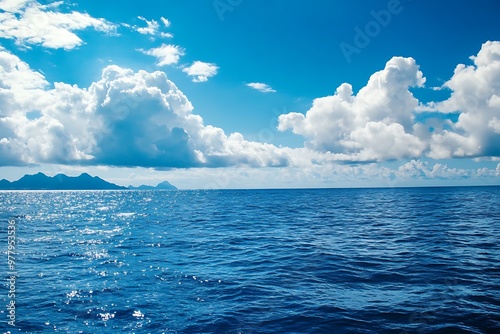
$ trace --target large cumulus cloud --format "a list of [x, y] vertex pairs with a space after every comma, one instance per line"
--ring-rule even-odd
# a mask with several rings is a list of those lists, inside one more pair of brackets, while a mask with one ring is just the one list
[[37, 163], [94, 164], [164, 168], [175, 167], [226, 166], [239, 164], [253, 166], [283, 166], [288, 164], [289, 158], [286, 151], [269, 144], [247, 141], [238, 133], [227, 134], [221, 129], [204, 123], [202, 117], [193, 113], [193, 107], [189, 100], [163, 72], [134, 71], [116, 66], [108, 66], [103, 70], [101, 79], [85, 89], [57, 82], [52, 89], [47, 89], [49, 84], [41, 74], [33, 70], [16, 56], [2, 50], [0, 54], [0, 74], [1, 78], [0, 97], [3, 103], [0, 119], [0, 151], [2, 155], [2, 165], [12, 165]]
[[[294, 112], [279, 116], [279, 131], [289, 130], [304, 137], [306, 147], [316, 151], [333, 155], [335, 160], [350, 161], [384, 161], [393, 159], [429, 157], [436, 158], [500, 156], [500, 42], [486, 42], [482, 47], [477, 56], [473, 56], [474, 65], [457, 65], [453, 77], [441, 88], [451, 90], [451, 98], [440, 102], [431, 102], [424, 106], [411, 94], [410, 87], [423, 87], [425, 80], [414, 58], [393, 57], [386, 65], [384, 69], [372, 75], [365, 86], [357, 94], [353, 93], [351, 84], [345, 83], [338, 87], [334, 95], [315, 99], [312, 106], [305, 114]], [[434, 118], [434, 125], [416, 121], [415, 115], [422, 111], [437, 113], [458, 113], [458, 119], [455, 123], [446, 118]]]
[[418, 106], [418, 101], [409, 90], [410, 87], [423, 85], [425, 80], [414, 59], [410, 58], [394, 57], [386, 65], [385, 69], [372, 75], [367, 84], [354, 96], [351, 84], [345, 83], [338, 87], [334, 95], [315, 99], [311, 108], [305, 115], [298, 113], [290, 113], [279, 117], [278, 129], [282, 131], [290, 129], [295, 133], [304, 136], [307, 146], [315, 150], [336, 153], [339, 159], [363, 161], [380, 160], [419, 156], [425, 148], [425, 144], [418, 137], [413, 134], [414, 109]]
[[[1, 104], [0, 119], [0, 149], [1, 161], [3, 165], [13, 165], [42, 162], [62, 162], [73, 159], [79, 159], [85, 157], [71, 142], [68, 130], [64, 128], [61, 120], [51, 115], [52, 104], [54, 95], [59, 89], [59, 84], [52, 91], [46, 92], [45, 88], [49, 84], [41, 74], [30, 69], [29, 65], [23, 62], [17, 57], [4, 50], [0, 49], [0, 100]], [[62, 102], [66, 98], [62, 93], [57, 100]], [[46, 112], [42, 114], [38, 112], [46, 107]]]
[[136, 165], [154, 167], [191, 167], [208, 166], [215, 167], [242, 164], [257, 166], [287, 165], [288, 161], [286, 153], [272, 145], [245, 140], [241, 134], [237, 133], [226, 135], [222, 129], [209, 125], [204, 125], [202, 117], [193, 113], [193, 107], [190, 101], [163, 72], [158, 71], [151, 73], [144, 71], [135, 72], [115, 66], [110, 66], [104, 70], [101, 80], [91, 85], [88, 91], [91, 96], [92, 114], [96, 121], [97, 126], [93, 128], [96, 146], [93, 152], [93, 163], [132, 166]]
[[443, 88], [453, 91], [450, 98], [442, 102], [430, 104], [432, 110], [443, 113], [459, 113], [458, 121], [450, 126], [449, 130], [432, 134], [430, 157], [441, 158], [472, 156], [500, 156], [500, 42], [489, 42], [483, 44], [479, 53], [471, 58], [475, 64], [467, 66], [463, 64], [457, 66], [451, 79], [444, 84]]

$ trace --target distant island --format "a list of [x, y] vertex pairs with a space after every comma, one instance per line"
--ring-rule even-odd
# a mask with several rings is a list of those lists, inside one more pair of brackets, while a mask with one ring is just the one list
[[177, 190], [177, 187], [176, 187], [168, 182], [169, 181], [164, 181], [155, 186], [142, 185], [137, 187], [131, 186], [128, 187], [128, 189], [133, 190]]
[[79, 176], [75, 177], [68, 176], [64, 174], [58, 174], [52, 177], [48, 176], [40, 172], [33, 175], [24, 175], [23, 177], [16, 181], [11, 182], [5, 179], [0, 180], [0, 190], [174, 190], [178, 189], [167, 181], [162, 182], [155, 186], [142, 185], [138, 187], [129, 186], [129, 187], [120, 186], [106, 181], [96, 176], [92, 176], [87, 173], [83, 173]]

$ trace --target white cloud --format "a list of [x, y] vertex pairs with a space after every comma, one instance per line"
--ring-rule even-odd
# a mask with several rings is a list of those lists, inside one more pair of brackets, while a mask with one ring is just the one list
[[173, 38], [173, 34], [164, 32], [161, 32], [159, 35], [160, 37], [165, 38]]
[[0, 76], [2, 79], [0, 82], [0, 88], [3, 93], [7, 93], [10, 91], [27, 90], [32, 89], [43, 88], [48, 84], [43, 75], [30, 69], [30, 66], [26, 63], [22, 61], [16, 56], [6, 51], [0, 46]]
[[400, 179], [409, 178], [426, 179], [461, 179], [471, 177], [472, 175], [480, 173], [479, 169], [477, 171], [468, 169], [458, 168], [450, 168], [446, 165], [435, 163], [432, 167], [428, 162], [419, 160], [413, 160], [401, 166], [400, 166], [396, 173]]
[[23, 8], [25, 7], [27, 3], [31, 2], [33, 0], [2, 0], [0, 3], [0, 9], [1, 9], [7, 12], [18, 12]]
[[[311, 108], [305, 115], [300, 113], [290, 113], [279, 117], [278, 129], [282, 131], [290, 129], [295, 133], [304, 137], [306, 147], [322, 152], [332, 152], [338, 160], [357, 161], [380, 161], [403, 158], [430, 157], [436, 159], [459, 157], [491, 157], [500, 156], [500, 42], [486, 42], [482, 47], [477, 56], [473, 56], [474, 66], [458, 65], [452, 78], [443, 85], [442, 89], [452, 90], [451, 98], [441, 102], [431, 102], [423, 106], [409, 91], [410, 87], [422, 87], [425, 80], [416, 63], [412, 58], [395, 57], [387, 63], [385, 69], [372, 75], [367, 84], [357, 94], [353, 94], [351, 85], [344, 83], [339, 87], [334, 95], [315, 99]], [[423, 111], [448, 114], [453, 113], [459, 114], [457, 123], [442, 117], [432, 117], [421, 123], [415, 121], [415, 114]]]
[[201, 116], [192, 113], [193, 107], [190, 101], [167, 77], [165, 73], [159, 71], [151, 73], [143, 71], [135, 72], [115, 66], [109, 66], [103, 72], [101, 80], [91, 85], [89, 89], [92, 99], [94, 124], [102, 124], [89, 132], [95, 131], [96, 146], [92, 153], [95, 158], [94, 163], [114, 165], [138, 165], [152, 167], [184, 167], [207, 166], [213, 167], [242, 164], [256, 166], [287, 165], [287, 155], [273, 145], [246, 141], [240, 133], [226, 135], [222, 129], [208, 125], [204, 125]]
[[[136, 25], [132, 26], [123, 23], [123, 25], [136, 31], [141, 34], [145, 35], [149, 35], [153, 38], [158, 36], [162, 38], [171, 38], [174, 36], [170, 33], [160, 31], [161, 29], [159, 22], [155, 20], [148, 20], [142, 16], [138, 16], [138, 19], [146, 23], [146, 27], [141, 27]], [[162, 16], [161, 21], [164, 27], [167, 28], [170, 26], [170, 21]]]
[[195, 61], [192, 65], [183, 69], [183, 72], [187, 73], [189, 76], [193, 77], [193, 82], [205, 82], [211, 77], [216, 75], [218, 70], [218, 66], [213, 63], [208, 63], [199, 61]]
[[[331, 152], [336, 160], [357, 161], [383, 161], [392, 159], [430, 157], [436, 159], [459, 157], [500, 157], [500, 42], [488, 42], [483, 45], [477, 56], [473, 56], [474, 66], [458, 65], [451, 79], [446, 82], [442, 88], [451, 90], [451, 97], [444, 101], [422, 105], [410, 92], [409, 87], [422, 87], [426, 79], [413, 58], [394, 57], [386, 65], [385, 69], [372, 75], [367, 84], [357, 94], [353, 93], [351, 85], [344, 83], [339, 87], [334, 95], [315, 99], [312, 106], [305, 115], [295, 112], [280, 116], [278, 128], [281, 132], [290, 129], [295, 133], [304, 137], [306, 147], [319, 152]], [[441, 117], [431, 117], [420, 123], [415, 120], [415, 114], [423, 111], [448, 114], [455, 113], [459, 114], [458, 121], [453, 122], [449, 119]]]
[[[247, 141], [238, 133], [226, 134], [222, 129], [204, 124], [201, 116], [192, 113], [193, 107], [188, 99], [163, 72], [134, 71], [116, 66], [109, 66], [104, 69], [100, 80], [91, 84], [88, 90], [62, 83], [56, 83], [53, 89], [45, 90], [47, 83], [42, 75], [32, 70], [17, 57], [6, 52], [0, 52], [0, 82], [5, 84], [0, 90], [0, 97], [4, 100], [3, 113], [0, 117], [0, 164], [7, 165], [38, 163], [52, 163], [151, 167], [155, 168], [246, 165], [253, 166], [282, 166], [288, 164], [289, 158], [286, 151], [269, 144]], [[34, 111], [38, 111], [36, 117], [28, 117]]]
[[336, 187], [388, 187], [446, 185], [462, 185], [495, 184], [495, 168], [466, 169], [458, 168], [451, 168], [442, 164], [418, 160], [414, 160], [391, 168], [376, 163], [362, 164], [343, 164], [311, 165], [307, 167], [298, 167], [290, 166], [284, 167], [262, 168], [235, 167], [210, 169], [206, 168], [194, 169], [178, 169], [171, 172], [168, 177], [175, 185], [188, 188], [213, 188], [217, 189], [226, 188], [255, 188]]
[[425, 143], [413, 133], [413, 111], [418, 105], [418, 101], [409, 90], [409, 87], [423, 86], [425, 79], [414, 59], [410, 58], [394, 57], [386, 65], [385, 69], [374, 74], [370, 78], [366, 86], [354, 95], [350, 84], [345, 83], [338, 87], [334, 95], [315, 99], [311, 108], [305, 115], [298, 113], [291, 113], [279, 116], [278, 130], [283, 131], [290, 129], [295, 133], [303, 136], [306, 140], [306, 146], [321, 152], [331, 152], [337, 155], [338, 160], [367, 161], [377, 161], [407, 157], [419, 157], [426, 147]]
[[348, 137], [340, 143], [348, 150], [356, 152], [352, 155], [354, 160], [369, 161], [381, 161], [411, 157], [416, 157], [420, 156], [426, 146], [419, 138], [411, 134], [407, 133], [402, 125], [398, 123], [394, 123], [386, 124], [382, 122], [367, 122], [364, 127], [358, 128], [352, 131]]
[[488, 123], [488, 126], [493, 129], [495, 133], [499, 133], [500, 135], [500, 121], [497, 117], [493, 117]]
[[149, 21], [143, 17], [141, 16], [140, 16], [137, 18], [145, 22], [148, 25], [145, 27], [135, 27], [137, 31], [138, 32], [142, 34], [149, 35], [155, 35], [158, 33], [159, 25], [157, 21], [153, 20]]
[[63, 13], [58, 8], [63, 2], [58, 2], [48, 5], [42, 5], [36, 1], [32, 0], [21, 1], [10, 0], [0, 3], [0, 9], [4, 10], [0, 14], [0, 38], [15, 39], [16, 44], [28, 47], [31, 45], [40, 45], [47, 48], [58, 49], [62, 48], [67, 50], [72, 49], [84, 43], [74, 32], [75, 31], [90, 28], [106, 33], [114, 33], [116, 26], [103, 19], [93, 18], [89, 14], [73, 11], [69, 13]]
[[[4, 83], [0, 86], [0, 99], [2, 103], [2, 111], [0, 115], [0, 150], [3, 164], [20, 164], [49, 162], [62, 163], [75, 160], [83, 161], [91, 157], [83, 152], [88, 146], [91, 141], [87, 134], [85, 125], [93, 123], [91, 119], [80, 119], [80, 114], [85, 112], [88, 99], [86, 92], [74, 86], [63, 84], [56, 84], [53, 90], [45, 91], [48, 83], [40, 73], [34, 71], [17, 57], [3, 50], [0, 53], [0, 82]], [[27, 117], [36, 110], [36, 117]]]
[[157, 58], [157, 66], [164, 66], [178, 64], [180, 57], [184, 55], [184, 51], [180, 46], [163, 44], [157, 48], [153, 48], [149, 50], [138, 50], [147, 55], [153, 56]]
[[169, 26], [170, 28], [171, 22], [169, 20], [163, 17], [161, 17], [161, 20], [164, 26], [168, 28]]
[[449, 125], [450, 129], [432, 134], [432, 139], [430, 156], [436, 158], [442, 158], [472, 156], [500, 156], [500, 126], [498, 119], [500, 112], [500, 41], [490, 42], [483, 44], [477, 56], [471, 56], [474, 64], [468, 66], [461, 64], [457, 66], [451, 79], [445, 83], [444, 87], [452, 91], [451, 97], [443, 102], [428, 104], [429, 108], [437, 112], [446, 113], [454, 112], [459, 114], [458, 122]]
[[262, 83], [256, 82], [252, 82], [254, 83], [250, 83], [246, 84], [246, 86], [259, 91], [263, 93], [273, 93], [277, 91], [273, 89], [269, 85]]

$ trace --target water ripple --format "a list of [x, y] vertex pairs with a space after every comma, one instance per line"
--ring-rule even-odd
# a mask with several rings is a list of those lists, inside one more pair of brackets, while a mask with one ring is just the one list
[[[479, 188], [458, 188], [226, 191], [93, 191], [71, 192], [1, 192], [0, 200], [8, 205], [0, 215], [17, 221], [18, 252], [16, 293], [19, 332], [100, 332], [238, 333], [500, 333], [500, 206], [500, 187]], [[7, 303], [6, 287], [2, 285], [2, 302]], [[6, 245], [6, 236], [2, 233], [0, 242]]]

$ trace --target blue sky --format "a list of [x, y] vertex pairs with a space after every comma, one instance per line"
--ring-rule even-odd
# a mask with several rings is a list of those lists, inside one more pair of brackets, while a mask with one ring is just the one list
[[0, 70], [2, 111], [0, 115], [0, 178], [15, 179], [26, 173], [36, 172], [77, 174], [86, 171], [121, 184], [154, 184], [167, 179], [181, 188], [351, 187], [380, 186], [498, 184], [500, 172], [500, 22], [497, 18], [500, 6], [496, 1], [433, 2], [424, 0], [354, 1], [318, 1], [313, 4], [303, 1], [252, 1], [246, 0], [61, 2], [25, 0], [0, 0]]

